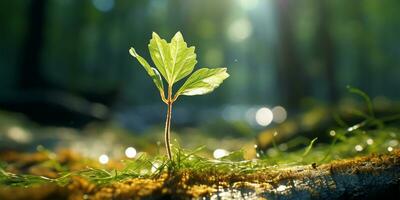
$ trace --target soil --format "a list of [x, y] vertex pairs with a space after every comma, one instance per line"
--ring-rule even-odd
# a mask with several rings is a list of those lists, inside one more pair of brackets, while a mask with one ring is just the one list
[[[0, 199], [68, 199], [72, 200], [89, 199], [374, 199], [378, 198], [393, 199], [400, 195], [400, 149], [392, 152], [379, 155], [375, 154], [363, 157], [334, 161], [327, 164], [319, 165], [315, 163], [309, 165], [286, 167], [272, 167], [250, 173], [229, 172], [223, 173], [211, 169], [199, 172], [188, 170], [183, 170], [170, 174], [166, 173], [154, 178], [136, 178], [104, 185], [96, 185], [80, 177], [73, 177], [69, 183], [63, 187], [53, 184], [39, 185], [26, 188], [4, 186], [0, 187]], [[33, 163], [45, 160], [42, 154], [28, 154], [9, 153], [1, 155], [1, 161], [19, 163], [18, 168], [6, 170], [18, 173], [25, 173], [45, 175], [51, 177], [55, 177], [57, 173], [44, 167], [32, 169]], [[60, 155], [62, 162], [67, 163], [71, 169], [83, 168], [79, 156], [65, 152]], [[116, 164], [116, 168], [121, 167]]]

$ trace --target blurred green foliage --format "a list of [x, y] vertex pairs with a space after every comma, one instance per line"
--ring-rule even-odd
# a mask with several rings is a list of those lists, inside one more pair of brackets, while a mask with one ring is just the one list
[[[38, 66], [40, 73], [48, 86], [87, 96], [96, 95], [114, 95], [112, 104], [143, 104], [147, 102], [157, 102], [157, 96], [152, 92], [144, 92], [152, 89], [150, 85], [142, 84], [145, 80], [137, 67], [133, 67], [127, 51], [132, 44], [138, 49], [146, 49], [150, 33], [154, 31], [169, 39], [177, 31], [182, 31], [190, 44], [198, 46], [199, 66], [210, 66], [229, 67], [232, 76], [226, 87], [216, 94], [196, 99], [191, 99], [184, 103], [189, 105], [235, 103], [258, 104], [279, 104], [291, 106], [298, 103], [298, 99], [309, 96], [324, 100], [332, 100], [343, 94], [342, 89], [345, 85], [350, 84], [363, 88], [374, 97], [382, 95], [399, 99], [399, 94], [392, 88], [400, 88], [400, 83], [396, 75], [400, 74], [399, 45], [397, 37], [400, 33], [399, 1], [393, 0], [386, 0], [378, 2], [371, 0], [354, 1], [350, 2], [345, 0], [335, 1], [304, 0], [298, 1], [276, 0], [230, 0], [213, 1], [173, 0], [169, 1], [151, 0], [125, 1], [105, 0], [71, 1], [65, 0], [45, 1], [1, 1], [0, 21], [3, 29], [0, 39], [0, 93], [4, 98], [10, 90], [18, 88], [21, 71], [21, 62], [24, 58], [24, 46], [30, 33], [28, 27], [32, 22], [29, 15], [35, 2], [41, 3], [45, 12], [42, 48], [38, 49], [40, 58]], [[134, 94], [143, 90], [139, 96]]]

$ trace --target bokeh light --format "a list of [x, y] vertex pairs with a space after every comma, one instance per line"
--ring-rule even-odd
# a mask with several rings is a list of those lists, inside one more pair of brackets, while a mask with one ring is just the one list
[[8, 138], [9, 138], [13, 140], [18, 143], [27, 143], [31, 141], [32, 140], [32, 136], [30, 132], [27, 131], [22, 128], [15, 126], [13, 126], [8, 129], [6, 134]]
[[125, 153], [126, 157], [130, 158], [134, 158], [135, 157], [137, 153], [136, 149], [132, 147], [128, 147], [127, 149], [126, 147]]
[[281, 123], [285, 121], [287, 117], [287, 112], [285, 108], [281, 106], [277, 106], [272, 109], [273, 117], [273, 121], [277, 123]]
[[262, 126], [267, 126], [271, 123], [273, 119], [273, 115], [272, 111], [269, 108], [265, 107], [261, 107], [256, 113], [256, 114], [255, 118], [257, 123]]
[[363, 147], [360, 145], [356, 145], [355, 148], [355, 150], [359, 152], [363, 151]]
[[223, 157], [228, 155], [230, 153], [226, 150], [224, 149], [216, 149], [213, 153], [213, 155], [215, 159], [219, 159]]
[[99, 156], [98, 161], [102, 164], [107, 164], [109, 161], [109, 157], [105, 154], [103, 154]]
[[334, 137], [336, 134], [337, 133], [333, 130], [332, 129], [329, 133], [330, 136]]
[[235, 21], [229, 26], [228, 31], [227, 33], [230, 40], [234, 42], [240, 42], [246, 39], [250, 36], [251, 36], [253, 29], [251, 22], [246, 18], [242, 18]]

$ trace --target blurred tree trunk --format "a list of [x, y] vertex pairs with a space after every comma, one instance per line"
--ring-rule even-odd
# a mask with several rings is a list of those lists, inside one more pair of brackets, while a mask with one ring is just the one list
[[298, 107], [302, 98], [306, 96], [308, 92], [307, 83], [303, 66], [298, 57], [298, 53], [296, 51], [296, 47], [293, 28], [292, 19], [294, 12], [295, 5], [292, 1], [286, 0], [279, 0], [277, 1], [279, 38], [278, 57], [278, 67], [277, 71], [278, 77], [278, 83], [280, 91], [281, 99], [283, 104], [290, 108], [294, 108]]
[[361, 84], [358, 86], [368, 93], [368, 94], [373, 95], [372, 90], [376, 83], [373, 74], [375, 70], [371, 70], [371, 55], [369, 53], [371, 50], [370, 42], [377, 39], [370, 36], [370, 32], [368, 30], [368, 25], [366, 22], [365, 14], [363, 9], [364, 3], [356, 1], [349, 4], [353, 8], [350, 14], [351, 18], [355, 21], [359, 28], [354, 39], [356, 54], [355, 58], [356, 62], [357, 73], [359, 74], [357, 78], [357, 82]]
[[40, 62], [40, 58], [43, 46], [44, 30], [46, 15], [47, 0], [33, 0], [29, 8], [27, 19], [27, 29], [25, 38], [21, 48], [19, 69], [20, 78], [19, 76], [18, 84], [21, 89], [36, 88], [40, 88], [45, 84], [45, 80], [41, 72]]
[[316, 35], [314, 45], [315, 45], [316, 55], [320, 62], [323, 68], [324, 73], [324, 77], [327, 83], [327, 97], [330, 102], [335, 102], [338, 98], [338, 94], [336, 86], [336, 75], [334, 67], [335, 59], [335, 51], [333, 43], [331, 34], [329, 30], [330, 19], [330, 15], [327, 3], [329, 3], [325, 0], [314, 0], [317, 5], [317, 16], [319, 16], [318, 20], [317, 25]]

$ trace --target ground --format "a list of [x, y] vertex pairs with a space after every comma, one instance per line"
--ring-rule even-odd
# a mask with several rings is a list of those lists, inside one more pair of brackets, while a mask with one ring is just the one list
[[[94, 162], [82, 162], [82, 158], [68, 150], [64, 150], [56, 155], [58, 162], [82, 172], [73, 174], [64, 180], [60, 179], [48, 179], [57, 181], [35, 181], [30, 177], [23, 177], [16, 175], [23, 172], [55, 178], [59, 176], [54, 171], [51, 161], [46, 153], [40, 152], [32, 154], [10, 152], [2, 154], [2, 160], [14, 164], [3, 173], [2, 182], [13, 186], [1, 186], [0, 191], [0, 199], [194, 199], [261, 199], [339, 199], [372, 199], [384, 196], [389, 199], [395, 197], [400, 194], [400, 150], [395, 150], [389, 153], [372, 155], [332, 161], [321, 165], [315, 164], [290, 166], [280, 165], [270, 166], [264, 165], [256, 160], [250, 161], [213, 161], [201, 163], [197, 167], [189, 166], [184, 161], [179, 168], [175, 165], [166, 165], [164, 169], [157, 173], [129, 177], [122, 167], [117, 163], [111, 165], [120, 175], [109, 170], [104, 173], [112, 173], [111, 176], [102, 175], [93, 170], [85, 170], [86, 165], [96, 166]], [[237, 169], [250, 169], [249, 166], [253, 166], [254, 170], [249, 171]]]

